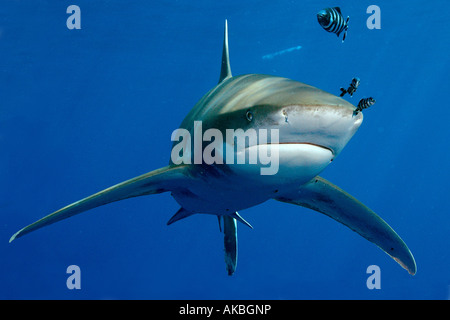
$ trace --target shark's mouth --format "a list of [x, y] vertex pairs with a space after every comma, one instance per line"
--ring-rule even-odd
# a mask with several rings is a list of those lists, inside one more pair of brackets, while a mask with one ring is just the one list
[[259, 168], [261, 175], [273, 175], [278, 177], [282, 177], [286, 181], [292, 178], [293, 180], [306, 182], [310, 180], [334, 160], [334, 153], [330, 148], [312, 143], [291, 142], [283, 142], [281, 143], [268, 143], [255, 145], [248, 147], [241, 151], [236, 153], [236, 158], [240, 158], [241, 162], [237, 161], [233, 163], [244, 164], [243, 160], [249, 160], [245, 164], [250, 164], [243, 167], [237, 166], [235, 170], [241, 170], [248, 173], [259, 174]]
[[327, 150], [332, 153], [333, 157], [335, 156], [335, 152], [330, 148], [325, 146], [313, 143], [307, 142], [280, 142], [278, 143], [271, 143], [261, 144], [258, 146], [267, 145], [294, 145], [292, 146], [299, 145], [308, 145], [320, 148]]
[[279, 145], [285, 145], [283, 144], [292, 145], [309, 145], [317, 147], [330, 151], [333, 155], [333, 156], [335, 155], [334, 151], [330, 148], [325, 146], [313, 143], [307, 142], [280, 142]]

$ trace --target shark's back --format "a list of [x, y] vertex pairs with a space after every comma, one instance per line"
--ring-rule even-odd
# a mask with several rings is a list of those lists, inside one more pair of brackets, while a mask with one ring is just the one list
[[332, 106], [340, 107], [344, 106], [349, 108], [349, 110], [355, 110], [354, 106], [345, 100], [315, 87], [293, 80], [281, 77], [261, 74], [246, 74], [226, 79], [210, 90], [192, 109], [187, 115], [179, 127], [191, 131], [194, 121], [201, 121], [205, 122], [219, 115], [223, 115], [240, 111], [244, 111], [255, 106], [278, 106], [301, 105], [310, 106], [321, 105], [325, 102]]

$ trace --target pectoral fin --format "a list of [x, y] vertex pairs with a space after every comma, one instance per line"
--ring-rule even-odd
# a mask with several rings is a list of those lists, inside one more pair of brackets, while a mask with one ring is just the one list
[[291, 192], [285, 193], [276, 198], [276, 200], [303, 206], [322, 213], [345, 225], [368, 240], [374, 243], [389, 255], [412, 275], [416, 274], [416, 264], [412, 254], [404, 242], [390, 226], [370, 209], [355, 198], [341, 189], [322, 178], [316, 177], [308, 183]]
[[50, 214], [20, 230], [11, 237], [9, 242], [26, 234], [43, 227], [72, 216], [94, 208], [100, 206], [113, 202], [139, 196], [145, 195], [156, 194], [172, 190], [181, 180], [185, 179], [185, 165], [178, 166], [169, 166], [156, 170], [150, 172], [118, 184], [69, 205]]

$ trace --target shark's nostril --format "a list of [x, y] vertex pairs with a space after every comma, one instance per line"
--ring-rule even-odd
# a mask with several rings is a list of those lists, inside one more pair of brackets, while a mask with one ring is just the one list
[[285, 118], [285, 122], [288, 122], [288, 115], [286, 110], [283, 110], [282, 113]]

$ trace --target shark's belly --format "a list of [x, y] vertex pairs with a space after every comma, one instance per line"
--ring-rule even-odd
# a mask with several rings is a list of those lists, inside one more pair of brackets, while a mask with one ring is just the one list
[[[252, 164], [241, 164], [213, 166], [192, 166], [192, 175], [186, 185], [178, 190], [174, 190], [172, 194], [176, 201], [184, 208], [192, 212], [216, 214], [226, 214], [245, 209], [259, 204], [289, 190], [295, 189], [308, 182], [316, 176], [331, 162], [333, 155], [329, 150], [308, 144], [288, 144], [284, 145], [277, 145], [277, 158], [280, 162], [269, 167], [260, 163]], [[261, 168], [270, 169], [262, 172]], [[264, 148], [270, 148], [270, 145], [265, 145]]]
[[257, 205], [272, 198], [278, 191], [271, 186], [258, 187], [248, 181], [227, 179], [228, 184], [216, 179], [208, 179], [207, 181], [199, 179], [200, 180], [192, 180], [189, 187], [173, 191], [172, 195], [177, 202], [185, 209], [196, 213], [204, 213], [221, 215], [225, 215]]

